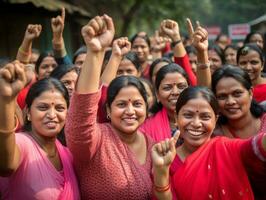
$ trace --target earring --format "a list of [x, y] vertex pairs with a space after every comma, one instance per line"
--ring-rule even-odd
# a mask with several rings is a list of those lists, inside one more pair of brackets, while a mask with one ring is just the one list
[[27, 117], [28, 122], [29, 121], [31, 121], [30, 118], [29, 114]]
[[110, 116], [108, 115], [107, 114], [107, 119], [110, 120]]

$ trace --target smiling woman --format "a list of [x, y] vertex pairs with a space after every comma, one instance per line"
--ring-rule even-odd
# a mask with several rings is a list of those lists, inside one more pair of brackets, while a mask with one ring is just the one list
[[[218, 116], [218, 103], [214, 95], [209, 89], [200, 87], [189, 87], [182, 92], [177, 102], [176, 110], [177, 118], [177, 123], [180, 130], [180, 135], [184, 138], [184, 143], [179, 147], [175, 148], [176, 137], [161, 142], [153, 146], [152, 152], [154, 179], [154, 191], [157, 199], [197, 199], [201, 200], [212, 199], [233, 199], [237, 200], [248, 199], [254, 199], [254, 194], [252, 190], [249, 178], [252, 178], [254, 184], [260, 187], [265, 187], [266, 151], [266, 135], [265, 131], [261, 132], [256, 136], [247, 140], [235, 140], [224, 137], [216, 137], [211, 140], [211, 134], [215, 127], [215, 123]], [[173, 189], [171, 193], [170, 185]]]
[[78, 187], [72, 164], [72, 157], [69, 151], [56, 140], [56, 136], [59, 134], [63, 127], [65, 122], [69, 99], [66, 88], [57, 79], [43, 79], [32, 85], [26, 98], [27, 114], [24, 132], [14, 134], [14, 130], [10, 129], [14, 126], [14, 103], [18, 92], [24, 86], [25, 80], [25, 73], [21, 64], [16, 61], [5, 66], [0, 72], [0, 92], [1, 121], [0, 130], [0, 153], [1, 157], [0, 166], [0, 172], [1, 176], [6, 176], [0, 178], [0, 189], [3, 199], [31, 199], [35, 198], [42, 199], [79, 199], [79, 194]]

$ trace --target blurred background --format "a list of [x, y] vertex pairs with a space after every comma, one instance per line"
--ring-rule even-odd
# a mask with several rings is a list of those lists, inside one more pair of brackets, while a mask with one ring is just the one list
[[80, 32], [82, 26], [87, 23], [91, 17], [105, 13], [113, 17], [116, 28], [116, 36], [126, 36], [130, 37], [134, 34], [140, 31], [144, 31], [153, 36], [155, 30], [157, 29], [161, 20], [168, 18], [178, 21], [181, 31], [183, 35], [187, 34], [184, 20], [188, 17], [194, 21], [199, 20], [202, 25], [207, 28], [211, 40], [214, 40], [219, 33], [224, 33], [230, 36], [232, 41], [235, 42], [242, 40], [249, 31], [259, 31], [266, 34], [266, 0], [200, 0], [115, 0], [28, 0], [0, 0], [0, 56], [14, 58], [18, 48], [23, 38], [27, 24], [41, 24], [43, 28], [40, 39], [35, 41], [33, 47], [42, 51], [51, 49], [51, 30], [50, 19], [61, 13], [61, 8], [65, 6], [66, 12], [66, 21], [64, 35], [67, 51], [71, 57], [74, 51], [83, 44]]

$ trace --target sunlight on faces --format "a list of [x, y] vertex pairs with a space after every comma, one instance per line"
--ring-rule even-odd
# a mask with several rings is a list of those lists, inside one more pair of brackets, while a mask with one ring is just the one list
[[200, 147], [202, 145], [209, 140], [213, 131], [214, 130], [217, 119], [217, 117], [209, 103], [202, 97], [199, 96], [198, 98], [189, 100], [179, 111], [177, 117], [177, 124], [180, 131], [181, 136], [184, 140], [184, 144], [196, 148]]
[[67, 112], [67, 105], [66, 101], [60, 92], [54, 89], [53, 90], [49, 90], [42, 93], [37, 97], [33, 100], [32, 104], [27, 114], [30, 119], [32, 128], [32, 132], [36, 135], [43, 137], [56, 137], [57, 133], [58, 135], [64, 126]]
[[260, 57], [259, 53], [253, 50], [249, 50], [247, 54], [245, 55], [240, 55], [239, 59], [239, 63], [238, 63], [240, 67], [248, 73], [251, 80], [252, 81], [256, 80], [256, 79], [260, 78], [261, 74], [261, 72], [263, 69], [263, 64], [260, 58]]
[[212, 73], [217, 69], [222, 66], [222, 61], [218, 54], [213, 50], [209, 50], [208, 53], [209, 60], [211, 65], [210, 64], [211, 73]]
[[139, 37], [137, 37], [134, 41], [132, 45], [132, 51], [137, 53], [139, 59], [141, 63], [145, 62], [148, 58], [149, 54], [149, 47], [147, 43], [143, 38]]
[[184, 89], [188, 87], [188, 84], [186, 79], [180, 73], [176, 72], [172, 73], [170, 73], [166, 74], [164, 78], [161, 82], [159, 88], [157, 92], [157, 97], [161, 104], [166, 108], [168, 112], [174, 113], [175, 111], [176, 103], [178, 98], [180, 94]]
[[69, 97], [71, 97], [73, 92], [75, 88], [76, 83], [78, 76], [77, 72], [76, 72], [73, 70], [69, 72], [64, 75], [60, 80], [64, 85], [67, 89], [68, 91]]
[[118, 133], [118, 134], [123, 135], [127, 134], [130, 135], [136, 133], [136, 132], [139, 127], [144, 121], [146, 117], [146, 105], [144, 100], [142, 96], [136, 87], [132, 86], [128, 86], [121, 89], [116, 96], [113, 102], [112, 103], [110, 108], [107, 108], [107, 112], [110, 117], [112, 126], [115, 128]]
[[250, 112], [250, 108], [252, 99], [252, 91], [248, 91], [242, 84], [233, 78], [229, 77], [225, 77], [221, 79], [220, 79], [216, 86], [216, 95], [221, 113], [225, 116], [230, 120], [237, 120], [246, 115]]
[[123, 59], [120, 64], [117, 71], [117, 77], [119, 76], [126, 75], [130, 75], [138, 77], [140, 76], [140, 74], [137, 70], [133, 63], [129, 60], [127, 59]]
[[50, 56], [48, 56], [44, 58], [40, 65], [38, 74], [37, 77], [38, 75], [38, 80], [40, 80], [44, 78], [49, 77], [49, 76], [55, 67], [57, 67], [57, 64], [54, 58]]

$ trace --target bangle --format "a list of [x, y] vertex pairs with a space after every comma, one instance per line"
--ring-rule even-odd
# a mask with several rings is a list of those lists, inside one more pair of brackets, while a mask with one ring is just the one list
[[209, 68], [210, 67], [210, 63], [209, 62], [207, 63], [197, 63], [197, 69], [201, 69], [200, 70]]
[[183, 41], [181, 40], [181, 38], [180, 40], [178, 40], [174, 42], [171, 43], [171, 48], [173, 48], [178, 44]]
[[0, 134], [11, 134], [15, 132], [18, 126], [18, 122], [19, 124], [17, 116], [15, 114], [15, 127], [11, 130], [0, 130]]
[[162, 186], [156, 186], [154, 183], [154, 189], [155, 191], [160, 193], [168, 191], [170, 188], [170, 181], [169, 184], [165, 186], [160, 187]]
[[18, 51], [22, 54], [26, 56], [30, 56], [31, 54], [31, 52], [25, 52], [22, 48], [21, 46], [20, 46]]

